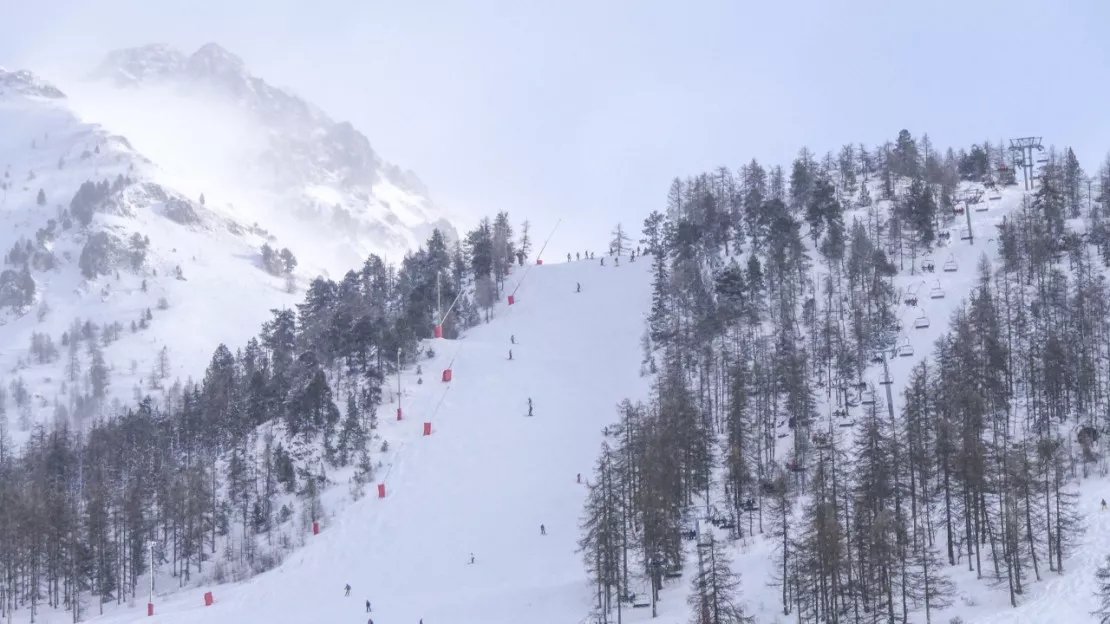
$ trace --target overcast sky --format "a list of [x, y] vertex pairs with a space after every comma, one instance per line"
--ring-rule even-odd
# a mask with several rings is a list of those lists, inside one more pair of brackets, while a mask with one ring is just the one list
[[766, 163], [787, 163], [804, 144], [820, 154], [848, 142], [879, 143], [907, 127], [915, 136], [928, 131], [937, 147], [1039, 134], [1048, 143], [1073, 146], [1090, 173], [1110, 148], [1106, 68], [1110, 66], [1110, 3], [1105, 0], [807, 0], [760, 2], [697, 0], [456, 0], [452, 2], [351, 0], [0, 0], [0, 66], [31, 69], [50, 79], [52, 72], [93, 67], [110, 48], [167, 42], [189, 52], [212, 40], [242, 57], [252, 72], [277, 85], [287, 87], [361, 129], [384, 158], [417, 171], [441, 206], [466, 217], [505, 209], [518, 220], [531, 217], [541, 239], [563, 217], [548, 257], [587, 245], [600, 250], [617, 220], [638, 231], [645, 214], [663, 206], [668, 180], [724, 164], [734, 169], [755, 157]]

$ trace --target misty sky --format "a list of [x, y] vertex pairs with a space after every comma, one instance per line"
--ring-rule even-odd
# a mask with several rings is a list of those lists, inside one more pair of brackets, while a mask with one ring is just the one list
[[588, 245], [600, 251], [613, 224], [621, 219], [638, 233], [646, 212], [663, 206], [669, 180], [723, 164], [735, 168], [753, 158], [786, 165], [803, 144], [820, 154], [848, 142], [879, 143], [907, 127], [915, 136], [928, 131], [937, 147], [1039, 134], [1048, 143], [1073, 146], [1089, 173], [1110, 149], [1105, 72], [1110, 63], [1110, 42], [1102, 36], [1110, 19], [1107, 0], [849, 0], [800, 0], [783, 2], [612, 0], [457, 0], [453, 2], [342, 0], [34, 0], [0, 0], [0, 66], [33, 69], [47, 78], [93, 67], [110, 48], [167, 42], [189, 52], [211, 40], [242, 56], [253, 73], [303, 96], [361, 129], [384, 158], [417, 171], [442, 207], [466, 217], [506, 209], [518, 220], [530, 217], [542, 239], [560, 216], [564, 221], [546, 257]]

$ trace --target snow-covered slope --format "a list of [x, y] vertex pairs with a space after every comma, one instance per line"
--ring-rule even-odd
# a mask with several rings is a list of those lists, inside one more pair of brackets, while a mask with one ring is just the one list
[[[650, 300], [650, 261], [646, 259], [616, 267], [588, 261], [520, 268], [509, 278], [508, 293], [516, 289], [514, 307], [501, 303], [492, 322], [472, 329], [459, 341], [428, 341], [437, 355], [401, 375], [403, 421], [396, 420], [397, 402], [382, 405], [380, 434], [392, 444], [377, 475], [387, 495], [336, 504], [341, 488], [332, 489], [325, 507], [342, 511], [323, 520], [319, 536], [306, 535], [307, 546], [291, 554], [281, 566], [241, 584], [162, 591], [176, 583], [160, 578], [155, 619], [148, 619], [142, 604], [122, 606], [95, 620], [110, 623], [157, 621], [177, 624], [251, 622], [365, 622], [364, 599], [372, 601], [375, 622], [534, 623], [586, 623], [593, 597], [576, 544], [584, 488], [575, 475], [589, 476], [604, 426], [614, 420], [614, 407], [623, 397], [644, 398], [649, 380], [637, 375], [641, 357], [639, 341]], [[1023, 193], [1009, 188], [983, 211], [972, 211], [975, 245], [961, 239], [962, 219], [953, 225], [951, 242], [933, 253], [936, 273], [896, 278], [907, 291], [920, 283], [918, 307], [901, 305], [905, 336], [916, 353], [889, 360], [896, 389], [913, 363], [928, 355], [933, 341], [945, 330], [947, 317], [974, 286], [976, 262], [983, 253], [997, 262], [993, 226], [1020, 204]], [[954, 606], [933, 617], [937, 622], [960, 616], [970, 623], [1082, 621], [1093, 606], [1092, 573], [1110, 540], [1110, 526], [1096, 504], [1084, 505], [1089, 529], [1076, 555], [1065, 562], [1066, 574], [1030, 585], [1019, 609], [1008, 608], [1006, 596], [959, 567], [948, 570], [962, 591]], [[755, 535], [730, 544], [736, 568], [743, 576], [742, 602], [759, 623], [788, 622], [779, 613], [779, 588], [771, 585], [774, 539]], [[686, 602], [691, 570], [664, 588], [655, 621], [647, 609], [625, 610], [624, 621], [677, 624], [691, 620]], [[1083, 501], [1096, 501], [1108, 494], [1103, 481], [1084, 485]], [[41, 622], [60, 622], [70, 614], [50, 612], [41, 615]], [[912, 328], [921, 311], [930, 318], [930, 327]], [[205, 590], [214, 591], [215, 604], [203, 607]], [[453, 373], [450, 383], [437, 381], [448, 366]], [[944, 298], [929, 296], [938, 281]], [[534, 401], [534, 417], [527, 417], [528, 397]], [[352, 585], [351, 597], [343, 597], [343, 585]], [[431, 423], [431, 436], [423, 436], [424, 423]], [[877, 365], [866, 376], [877, 382]], [[943, 270], [950, 259], [958, 270]], [[903, 399], [895, 392], [895, 410]]]
[[151, 45], [111, 52], [88, 80], [68, 85], [79, 109], [133, 141], [137, 149], [157, 163], [166, 181], [196, 197], [203, 193], [214, 210], [224, 211], [247, 223], [256, 222], [282, 238], [299, 239], [297, 254], [324, 273], [338, 274], [360, 263], [370, 251], [396, 258], [425, 241], [436, 226], [453, 239], [455, 230], [429, 198], [427, 189], [415, 175], [383, 160], [372, 148], [368, 139], [349, 123], [334, 121], [312, 104], [251, 74], [241, 59], [211, 42], [189, 55], [163, 45]]
[[[79, 98], [25, 71], [0, 71], [0, 249], [4, 256], [0, 286], [0, 382], [19, 382], [8, 406], [19, 431], [62, 412], [84, 418], [168, 384], [202, 374], [217, 344], [241, 345], [269, 316], [269, 310], [299, 303], [298, 287], [316, 275], [342, 274], [374, 252], [394, 262], [423, 242], [436, 226], [452, 237], [455, 229], [439, 216], [416, 177], [382, 161], [352, 126], [332, 121], [314, 107], [250, 75], [239, 60], [211, 44], [189, 57], [160, 46], [112, 53], [97, 72], [105, 81], [75, 83]], [[84, 402], [78, 398], [91, 394], [93, 355], [83, 351], [70, 358], [62, 339], [77, 319], [108, 330], [102, 342], [109, 386], [102, 401]], [[262, 246], [291, 250], [298, 266], [289, 277], [276, 254], [267, 267]], [[85, 199], [74, 199], [86, 183]], [[22, 400], [23, 387], [34, 400]]]
[[[82, 349], [73, 368], [62, 338], [76, 320], [97, 325], [110, 375], [106, 398], [99, 406], [110, 406], [113, 397], [132, 404], [136, 387], [150, 393], [156, 386], [202, 373], [217, 343], [239, 344], [256, 331], [272, 307], [292, 306], [301, 295], [286, 293], [287, 281], [262, 269], [259, 251], [264, 243], [282, 246], [261, 230], [213, 212], [170, 188], [153, 182], [157, 170], [123, 138], [77, 118], [63, 92], [27, 72], [0, 73], [0, 243], [7, 277], [0, 277], [0, 379], [6, 384], [21, 380], [34, 399], [17, 408], [10, 392], [9, 410], [17, 432], [56, 413], [56, 407], [90, 416], [100, 409], [89, 404], [78, 410], [77, 397], [89, 393], [90, 356]], [[152, 374], [164, 348], [169, 365], [163, 380]], [[22, 278], [25, 266], [34, 286], [13, 291], [10, 280]], [[98, 185], [79, 206], [73, 200], [85, 183]], [[48, 336], [51, 346], [32, 353], [33, 335]]]
[[[380, 435], [396, 442], [376, 478], [387, 488], [384, 500], [371, 495], [351, 504], [279, 567], [240, 585], [214, 587], [215, 605], [205, 608], [200, 589], [155, 598], [157, 621], [170, 623], [315, 622], [364, 622], [364, 600], [372, 600], [374, 621], [474, 624], [580, 622], [589, 609], [590, 592], [576, 544], [585, 485], [577, 482], [577, 473], [588, 479], [604, 426], [613, 420], [617, 403], [631, 393], [647, 392], [647, 380], [638, 376], [643, 315], [650, 301], [650, 262], [602, 267], [595, 261], [517, 269], [508, 291], [522, 278], [514, 307], [501, 303], [492, 322], [473, 329], [459, 341], [429, 340], [437, 355], [422, 364], [424, 384], [417, 385], [411, 370], [403, 378], [403, 420], [396, 421], [397, 403], [382, 405]], [[145, 621], [145, 607], [139, 605], [93, 621], [118, 622]], [[447, 384], [438, 380], [449, 364], [454, 378]], [[432, 435], [423, 437], [424, 422], [431, 422]], [[528, 398], [533, 399], [534, 417], [528, 418]], [[350, 598], [342, 595], [346, 583], [353, 587]]]

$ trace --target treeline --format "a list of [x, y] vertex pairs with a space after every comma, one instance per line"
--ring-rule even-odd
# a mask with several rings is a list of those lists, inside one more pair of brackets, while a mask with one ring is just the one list
[[[1093, 260], [1110, 261], [1110, 196], [1094, 195], [1072, 151], [1048, 151], [1038, 171], [1037, 191], [986, 242], [1001, 249], [1002, 267], [980, 261], [978, 284], [949, 320], [949, 331], [919, 361], [908, 379], [891, 380], [885, 371], [892, 359], [914, 354], [895, 276], [921, 270], [923, 259], [956, 241], [944, 236], [960, 209], [972, 209], [975, 198], [965, 188], [1013, 184], [1014, 165], [1000, 144], [942, 151], [902, 130], [897, 139], [872, 150], [853, 145], [819, 159], [804, 148], [788, 170], [752, 162], [735, 172], [726, 168], [671, 183], [664, 211], [654, 211], [644, 222], [643, 241], [653, 260], [652, 304], [643, 340], [642, 374], [653, 374], [653, 392], [644, 404], [623, 403], [616, 423], [608, 428], [583, 515], [582, 551], [597, 590], [596, 616], [604, 622], [646, 588], [652, 593], [680, 574], [691, 582], [690, 600], [696, 624], [743, 622], [739, 578], [728, 566], [722, 539], [762, 535], [777, 546], [772, 576], [751, 581], [778, 587], [782, 613], [804, 622], [905, 622], [918, 612], [928, 621], [957, 599], [950, 575], [963, 566], [990, 586], [1002, 588], [1015, 606], [1032, 581], [1061, 572], [1083, 529], [1077, 513], [1076, 480], [1097, 466], [1106, 473], [1099, 438], [1110, 430], [1110, 375], [1098, 363], [1110, 357], [1110, 293]], [[1102, 188], [1110, 188], [1110, 163], [1100, 170]], [[845, 211], [855, 208], [859, 216], [846, 223]]]
[[[443, 320], [444, 336], [453, 337], [489, 313], [509, 266], [528, 252], [527, 235], [519, 250], [506, 212], [484, 220], [461, 241], [450, 243], [436, 229], [423, 248], [406, 256], [398, 268], [374, 256], [336, 282], [317, 277], [296, 309], [274, 310], [258, 336], [236, 351], [219, 344], [201, 381], [175, 382], [158, 397], [147, 396], [118, 414], [73, 428], [63, 408], [53, 426], [35, 425], [23, 448], [13, 449], [3, 396], [0, 392], [0, 618], [27, 609], [33, 620], [43, 607], [68, 609], [76, 622], [111, 601], [122, 604], [144, 595], [152, 548], [155, 566], [182, 585], [201, 572], [214, 580], [240, 579], [276, 566], [323, 514], [321, 492], [333, 483], [328, 474], [346, 468], [355, 497], [373, 477], [377, 455], [389, 447], [376, 433], [375, 411], [383, 401], [383, 378], [430, 355], [421, 344], [457, 296], [456, 308]], [[72, 391], [86, 402], [102, 401], [111, 379], [95, 332], [78, 322], [60, 341], [71, 359]], [[54, 359], [60, 355], [49, 336], [35, 335], [33, 357]], [[82, 371], [80, 352], [87, 349], [94, 362]], [[28, 402], [26, 386], [19, 382], [17, 404]]]

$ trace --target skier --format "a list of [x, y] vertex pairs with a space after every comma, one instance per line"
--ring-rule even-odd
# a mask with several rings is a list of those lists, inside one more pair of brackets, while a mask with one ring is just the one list
[[509, 351], [509, 355], [508, 359], [511, 360], [513, 359], [513, 356], [511, 348]]
[[367, 599], [365, 603], [366, 609], [366, 613], [370, 613], [371, 611], [371, 602]]
[[580, 293], [581, 291], [581, 284], [576, 282], [576, 292]]
[[540, 527], [541, 535], [546, 535], [546, 530], [544, 525], [542, 523]]
[[577, 483], [581, 484], [581, 475], [579, 472], [577, 475]]
[[619, 256], [615, 257], [614, 258], [614, 264], [615, 266], [619, 266]]
[[349, 584], [346, 584], [345, 587], [345, 596], [349, 596], [350, 595], [351, 587]]
[[600, 266], [604, 266], [604, 257], [602, 257], [600, 261]]
[[528, 401], [528, 416], [531, 417], [533, 416], [533, 403], [531, 398], [529, 396]]
[[1107, 503], [1105, 499], [1102, 499], [1101, 503], [1101, 507], [1102, 511], [1105, 511], [1107, 508]]
[[580, 252], [576, 252], [575, 255], [576, 260], [580, 260], [581, 259], [581, 255]]
[[570, 262], [571, 260], [571, 255], [568, 251], [567, 257], [567, 261]]
[[514, 344], [515, 346], [515, 335], [511, 335], [511, 344]]
[[470, 553], [469, 565], [470, 564], [474, 564], [475, 562], [475, 557], [473, 553]]

